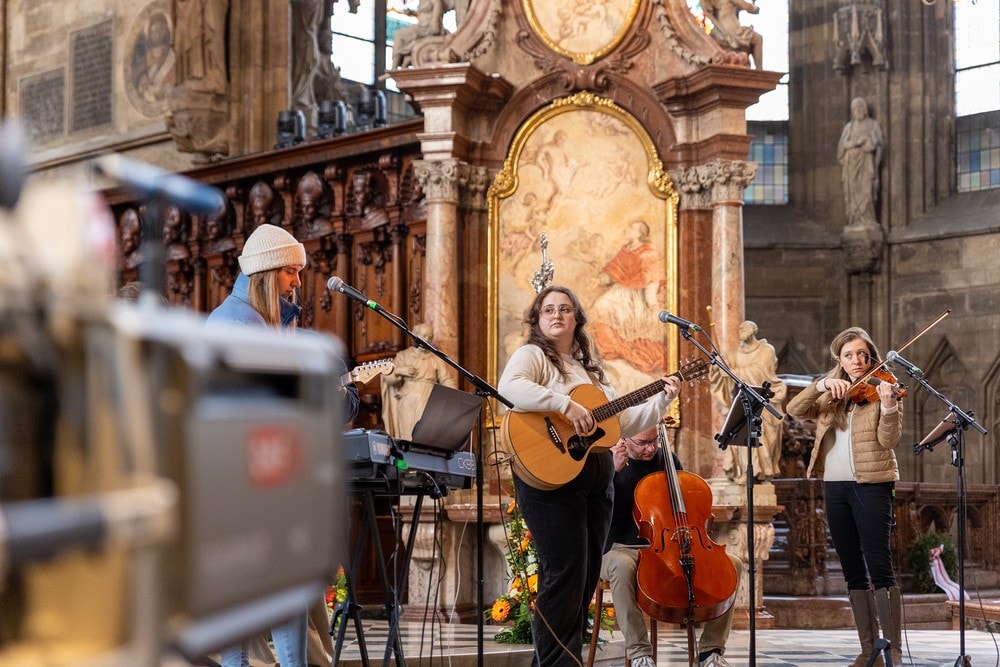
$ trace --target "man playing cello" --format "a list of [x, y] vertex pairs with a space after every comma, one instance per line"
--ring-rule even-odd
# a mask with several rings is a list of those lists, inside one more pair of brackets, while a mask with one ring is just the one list
[[[634, 667], [655, 667], [644, 615], [637, 602], [637, 572], [639, 553], [645, 541], [639, 537], [638, 530], [633, 514], [636, 487], [641, 479], [652, 473], [665, 471], [664, 451], [658, 447], [657, 427], [652, 427], [632, 437], [621, 439], [612, 449], [615, 473], [614, 478], [614, 502], [611, 526], [602, 562], [601, 577], [609, 583], [617, 618], [625, 639], [626, 654]], [[733, 603], [723, 615], [705, 622], [698, 643], [698, 659], [700, 667], [730, 667], [723, 655], [731, 629], [735, 607]], [[742, 561], [727, 553], [737, 572], [737, 585], [743, 574]], [[676, 468], [680, 470], [681, 466], [676, 454], [671, 453]]]

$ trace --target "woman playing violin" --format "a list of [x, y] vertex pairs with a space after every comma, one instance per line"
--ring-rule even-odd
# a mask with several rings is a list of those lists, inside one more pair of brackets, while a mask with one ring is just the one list
[[836, 364], [826, 375], [806, 388], [787, 405], [786, 410], [791, 417], [816, 420], [816, 438], [806, 477], [814, 473], [823, 479], [827, 521], [846, 581], [862, 651], [853, 664], [859, 667], [867, 663], [880, 625], [884, 637], [892, 643], [893, 664], [901, 664], [901, 598], [891, 565], [890, 529], [893, 523], [893, 488], [899, 477], [893, 449], [901, 439], [902, 404], [891, 381], [880, 382], [874, 387], [878, 400], [858, 402], [851, 399], [860, 380], [881, 362], [878, 350], [867, 332], [859, 327], [851, 327], [838, 334], [830, 344], [830, 352]]

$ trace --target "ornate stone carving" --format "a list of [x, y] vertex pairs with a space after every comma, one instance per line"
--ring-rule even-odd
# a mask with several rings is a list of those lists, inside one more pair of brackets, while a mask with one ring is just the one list
[[409, 50], [408, 61], [399, 66], [425, 67], [441, 63], [462, 62], [471, 62], [488, 52], [496, 44], [499, 22], [503, 12], [501, 0], [482, 1], [470, 4], [470, 0], [445, 0], [446, 9], [454, 8], [456, 12], [456, 21], [459, 28], [455, 33], [442, 32], [436, 35], [425, 35], [415, 40]]
[[680, 195], [680, 207], [685, 210], [709, 208], [712, 203], [723, 202], [742, 201], [743, 190], [753, 180], [757, 167], [756, 163], [731, 160], [717, 159], [709, 163], [670, 172], [671, 176]]
[[879, 273], [885, 241], [884, 231], [877, 225], [873, 226], [866, 225], [862, 226], [846, 226], [841, 235], [841, 243], [844, 251], [845, 265], [848, 274], [874, 274]]
[[869, 57], [873, 66], [888, 69], [888, 63], [885, 53], [885, 28], [882, 11], [879, 0], [841, 0], [833, 20], [834, 30], [835, 54], [832, 66], [837, 73], [844, 74], [845, 70], [862, 63], [864, 56]]
[[437, 161], [417, 160], [413, 162], [414, 171], [428, 202], [448, 202], [457, 205], [462, 187], [467, 183], [469, 170], [467, 164], [457, 159], [451, 158], [445, 160]]
[[486, 192], [491, 180], [488, 167], [483, 166], [469, 166], [467, 179], [465, 188], [461, 191], [462, 201], [462, 206], [468, 210], [477, 211], [483, 211], [487, 209], [487, 205]]
[[671, 20], [669, 0], [652, 0], [653, 17], [659, 27], [660, 32], [673, 53], [686, 63], [697, 65], [704, 65], [712, 61], [712, 57], [708, 55], [695, 53], [682, 41]]

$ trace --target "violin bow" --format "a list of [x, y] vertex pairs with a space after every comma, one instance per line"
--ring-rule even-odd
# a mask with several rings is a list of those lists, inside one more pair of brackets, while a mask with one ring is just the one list
[[[899, 347], [895, 350], [900, 353], [951, 313], [951, 308], [946, 308], [936, 319], [912, 336]], [[848, 393], [865, 382], [879, 369], [883, 367], [888, 360], [884, 358], [850, 386]]]

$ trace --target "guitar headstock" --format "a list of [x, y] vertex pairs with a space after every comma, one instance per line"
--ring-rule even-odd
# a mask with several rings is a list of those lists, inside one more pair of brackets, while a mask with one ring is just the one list
[[682, 360], [680, 367], [675, 374], [684, 382], [693, 383], [707, 377], [710, 365], [705, 359], [695, 358], [697, 359]]
[[379, 375], [393, 372], [394, 368], [394, 362], [390, 359], [380, 359], [366, 362], [356, 367], [349, 372], [350, 382], [365, 384]]

